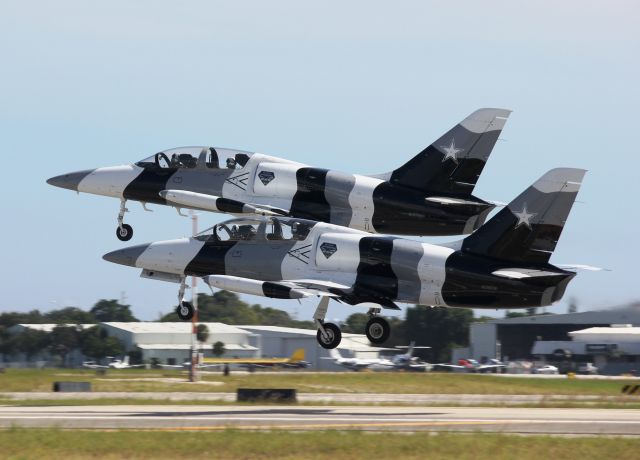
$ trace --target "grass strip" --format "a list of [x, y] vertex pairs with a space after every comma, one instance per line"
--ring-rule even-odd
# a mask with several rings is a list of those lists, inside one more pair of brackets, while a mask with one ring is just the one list
[[228, 430], [219, 432], [119, 431], [70, 431], [54, 429], [28, 429], [14, 428], [0, 432], [1, 457], [5, 459], [18, 459], [27, 458], [72, 460], [89, 458], [98, 459], [201, 459], [321, 459], [334, 458], [347, 459], [442, 459], [497, 460], [518, 458], [518, 460], [539, 460], [541, 456], [558, 460], [579, 458], [583, 460], [635, 458], [640, 447], [640, 439], [632, 438], [524, 436], [480, 433], [468, 434], [442, 433], [438, 434], [414, 433], [397, 433], [373, 434], [354, 431], [346, 432], [331, 431], [299, 432], [272, 431], [268, 432], [252, 432]]

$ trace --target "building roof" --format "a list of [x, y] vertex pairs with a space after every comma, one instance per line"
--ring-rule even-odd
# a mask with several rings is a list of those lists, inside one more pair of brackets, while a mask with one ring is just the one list
[[620, 335], [637, 335], [640, 340], [640, 327], [592, 327], [586, 329], [570, 332], [569, 333], [570, 336], [578, 336], [590, 334]]
[[[150, 350], [191, 350], [191, 344], [137, 344], [136, 346], [141, 349]], [[249, 345], [235, 344], [224, 344], [225, 351], [255, 351], [259, 349]], [[200, 349], [207, 348], [205, 349], [210, 349], [210, 346], [201, 346]]]
[[[178, 333], [182, 334], [187, 333], [191, 333], [192, 327], [191, 322], [107, 322], [102, 324], [115, 328], [138, 334], [141, 333], [154, 333], [167, 334]], [[236, 326], [232, 326], [217, 322], [199, 323], [200, 324], [206, 325], [211, 334], [241, 334], [246, 335], [248, 332]]]
[[640, 303], [633, 304], [621, 307], [614, 307], [606, 309], [564, 314], [559, 314], [537, 315], [524, 317], [510, 318], [501, 318], [488, 321], [488, 323], [503, 325], [528, 324], [626, 324], [630, 324], [640, 326]]
[[58, 326], [73, 327], [78, 327], [82, 329], [86, 329], [99, 325], [97, 324], [34, 324], [20, 323], [15, 326], [20, 326], [24, 328], [46, 332], [51, 332], [54, 328]]

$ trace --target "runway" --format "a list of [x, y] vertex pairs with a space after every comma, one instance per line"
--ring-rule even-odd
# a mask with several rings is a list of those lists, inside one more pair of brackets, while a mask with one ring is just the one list
[[252, 430], [274, 429], [297, 430], [328, 429], [354, 429], [372, 431], [472, 431], [539, 434], [604, 435], [640, 435], [640, 410], [612, 409], [584, 409], [453, 407], [329, 406], [289, 406], [279, 405], [259, 406], [225, 405], [218, 406], [202, 405], [190, 406], [168, 405], [128, 406], [92, 406], [18, 407], [0, 406], [0, 427], [55, 427], [73, 429], [130, 429], [176, 431], [195, 431], [220, 430], [230, 428]]

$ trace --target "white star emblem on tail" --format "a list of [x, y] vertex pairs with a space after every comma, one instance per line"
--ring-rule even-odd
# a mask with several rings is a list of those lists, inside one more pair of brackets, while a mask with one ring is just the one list
[[457, 163], [457, 154], [463, 151], [465, 149], [456, 148], [455, 145], [455, 139], [452, 138], [451, 142], [449, 146], [440, 146], [440, 148], [444, 151], [445, 155], [442, 161], [443, 162], [447, 161], [448, 159], [452, 159], [453, 161]]
[[521, 212], [514, 212], [514, 214], [518, 219], [517, 224], [516, 222], [515, 228], [517, 228], [521, 225], [526, 225], [531, 230], [531, 226], [530, 219], [536, 216], [538, 213], [528, 213], [527, 208], [526, 203], [525, 203]]

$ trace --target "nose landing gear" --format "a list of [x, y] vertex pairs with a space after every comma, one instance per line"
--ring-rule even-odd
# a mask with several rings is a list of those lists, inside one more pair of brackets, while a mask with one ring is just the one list
[[124, 215], [129, 210], [125, 207], [126, 201], [123, 197], [120, 202], [120, 210], [118, 216], [118, 226], [116, 230], [116, 234], [117, 238], [121, 241], [128, 241], [132, 238], [133, 234], [133, 230], [131, 226], [123, 223]]
[[184, 300], [184, 293], [187, 287], [186, 284], [186, 278], [182, 276], [178, 296], [179, 304], [177, 308], [176, 307], [176, 312], [179, 318], [184, 321], [187, 321], [192, 319], [195, 313], [195, 309], [191, 303]]
[[318, 328], [317, 335], [316, 337], [319, 345], [326, 349], [335, 349], [340, 343], [342, 338], [340, 329], [336, 324], [324, 322], [328, 307], [329, 299], [328, 297], [322, 297], [313, 316], [314, 322]]

